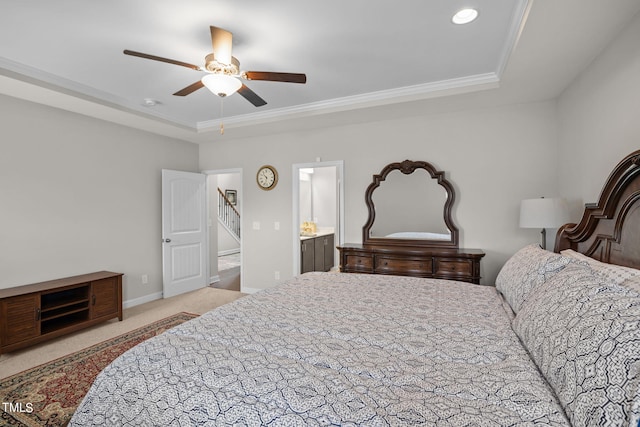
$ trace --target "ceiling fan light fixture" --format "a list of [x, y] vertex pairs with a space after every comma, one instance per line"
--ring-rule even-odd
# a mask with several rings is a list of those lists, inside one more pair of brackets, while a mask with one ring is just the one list
[[[237, 92], [246, 100], [256, 107], [264, 106], [268, 103], [247, 86], [243, 84], [241, 80], [257, 80], [279, 82], [297, 83], [302, 84], [306, 83], [306, 75], [302, 73], [295, 73], [260, 71], [240, 71], [240, 61], [231, 55], [232, 41], [232, 33], [221, 28], [210, 26], [211, 38], [213, 53], [206, 55], [204, 67], [197, 65], [171, 59], [125, 49], [123, 54], [180, 66], [208, 74], [199, 80], [172, 94], [175, 96], [184, 97], [204, 87], [220, 97], [222, 107], [222, 98]], [[153, 106], [149, 103], [145, 102], [144, 106]]]
[[228, 75], [220, 74], [206, 74], [201, 80], [204, 85], [212, 92], [218, 96], [224, 97], [231, 95], [236, 92], [242, 87], [242, 83], [236, 78]]
[[236, 57], [231, 57], [231, 63], [225, 63], [218, 61], [213, 53], [209, 53], [205, 58], [205, 66], [206, 70], [216, 74], [237, 75], [239, 74], [240, 64]]
[[452, 23], [460, 25], [467, 24], [475, 20], [478, 16], [478, 10], [471, 8], [467, 8], [459, 11], [452, 17]]

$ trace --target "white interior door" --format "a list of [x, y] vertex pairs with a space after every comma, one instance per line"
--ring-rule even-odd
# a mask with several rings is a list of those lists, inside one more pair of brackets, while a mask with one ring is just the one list
[[162, 218], [163, 240], [163, 297], [166, 298], [207, 286], [207, 232], [206, 209], [206, 190], [205, 175], [196, 173], [168, 170], [162, 170]]

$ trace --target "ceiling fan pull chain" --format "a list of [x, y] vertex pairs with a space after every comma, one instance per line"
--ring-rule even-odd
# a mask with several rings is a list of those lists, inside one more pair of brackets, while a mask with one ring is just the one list
[[223, 135], [224, 135], [224, 131], [223, 116], [224, 113], [223, 108], [223, 102], [224, 98], [222, 97], [220, 97], [220, 108], [221, 112], [220, 129], [220, 134]]

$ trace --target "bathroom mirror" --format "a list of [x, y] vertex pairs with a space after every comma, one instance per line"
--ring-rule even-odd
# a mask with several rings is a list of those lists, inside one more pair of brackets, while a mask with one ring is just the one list
[[451, 209], [455, 199], [455, 195], [452, 185], [444, 178], [444, 172], [436, 170], [429, 162], [406, 160], [402, 162], [388, 164], [378, 175], [373, 175], [373, 181], [367, 189], [365, 197], [369, 212], [369, 218], [363, 229], [363, 244], [369, 246], [396, 246], [445, 247], [458, 248], [458, 230], [451, 218]]

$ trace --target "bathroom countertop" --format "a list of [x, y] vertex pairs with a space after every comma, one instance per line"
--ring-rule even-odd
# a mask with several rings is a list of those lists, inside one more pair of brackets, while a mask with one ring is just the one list
[[331, 235], [329, 234], [334, 234], [334, 230], [332, 229], [328, 229], [322, 230], [324, 229], [319, 229], [317, 232], [312, 235], [300, 235], [300, 240], [305, 240], [322, 236]]

